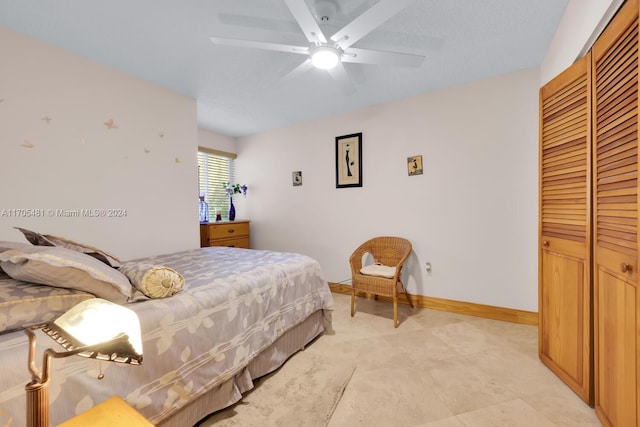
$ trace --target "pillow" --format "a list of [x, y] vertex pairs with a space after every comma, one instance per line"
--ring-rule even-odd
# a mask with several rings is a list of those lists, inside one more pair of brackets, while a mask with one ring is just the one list
[[120, 260], [107, 252], [91, 246], [60, 237], [51, 235], [45, 235], [29, 230], [18, 227], [13, 227], [22, 232], [27, 240], [34, 245], [41, 246], [56, 246], [65, 248], [87, 254], [112, 267], [117, 268], [120, 264]]
[[55, 245], [39, 233], [26, 229], [18, 227], [13, 227], [23, 233], [24, 237], [33, 245], [40, 246], [55, 246]]
[[388, 278], [393, 278], [395, 275], [396, 267], [390, 266], [385, 266], [381, 264], [371, 264], [373, 265], [368, 265], [361, 268], [360, 273], [366, 275], [383, 277]]
[[[0, 252], [2, 252], [6, 250], [25, 247], [29, 247], [32, 246], [25, 243], [24, 243], [9, 241], [0, 241]], [[4, 278], [9, 277], [0, 266], [0, 278]]]
[[80, 302], [95, 297], [91, 294], [75, 290], [58, 288], [19, 281], [11, 278], [0, 279], [0, 334], [19, 329], [35, 324], [49, 322], [54, 320]]
[[133, 301], [135, 296], [134, 291], [127, 277], [115, 269], [110, 267], [88, 255], [61, 247], [39, 246], [29, 246], [24, 248], [8, 250], [0, 253], [0, 267], [11, 277], [18, 280], [52, 286], [81, 290], [116, 303], [124, 303]]
[[172, 296], [184, 288], [184, 279], [182, 275], [169, 267], [152, 265], [147, 263], [134, 261], [125, 263], [120, 266], [119, 271], [126, 275], [133, 286], [150, 298], [163, 298]]
[[25, 243], [9, 241], [0, 241], [0, 252], [11, 249], [18, 249], [26, 247], [30, 247], [32, 246], [26, 243]]

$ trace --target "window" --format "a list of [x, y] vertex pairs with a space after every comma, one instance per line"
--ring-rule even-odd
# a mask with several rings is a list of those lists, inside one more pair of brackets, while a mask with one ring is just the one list
[[198, 152], [198, 167], [199, 189], [199, 195], [204, 195], [205, 199], [209, 206], [209, 215], [210, 221], [214, 221], [216, 209], [221, 211], [222, 219], [228, 219], [229, 199], [226, 194], [223, 185], [226, 182], [234, 182], [234, 164], [235, 154], [199, 147]]

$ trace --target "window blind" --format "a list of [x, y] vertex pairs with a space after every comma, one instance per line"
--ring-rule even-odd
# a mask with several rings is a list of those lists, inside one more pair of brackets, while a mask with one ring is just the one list
[[233, 159], [236, 155], [221, 153], [215, 153], [199, 150], [198, 157], [199, 195], [204, 196], [209, 206], [209, 215], [210, 221], [215, 220], [217, 210], [221, 211], [222, 219], [224, 220], [228, 219], [229, 200], [222, 185], [226, 182], [234, 182], [234, 166]]

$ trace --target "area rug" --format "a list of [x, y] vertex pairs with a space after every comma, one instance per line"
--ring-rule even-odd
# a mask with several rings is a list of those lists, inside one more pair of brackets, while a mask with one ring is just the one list
[[263, 426], [288, 427], [292, 426], [323, 427], [327, 425], [355, 370], [355, 364], [326, 358], [312, 353], [301, 351], [294, 355], [278, 370], [255, 381], [255, 388], [245, 394], [240, 401], [227, 409], [218, 412], [200, 423], [198, 427], [227, 426], [239, 427], [252, 426]]

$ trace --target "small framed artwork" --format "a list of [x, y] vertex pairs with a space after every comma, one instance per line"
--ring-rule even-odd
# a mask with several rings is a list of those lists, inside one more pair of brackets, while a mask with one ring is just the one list
[[407, 161], [408, 175], [410, 176], [423, 174], [423, 170], [422, 157], [423, 156], [420, 155], [416, 156], [408, 157]]
[[292, 182], [293, 186], [301, 186], [302, 184], [302, 172], [300, 171], [296, 171], [292, 172]]
[[362, 187], [362, 133], [340, 136], [335, 138], [336, 150], [336, 188], [357, 187]]

